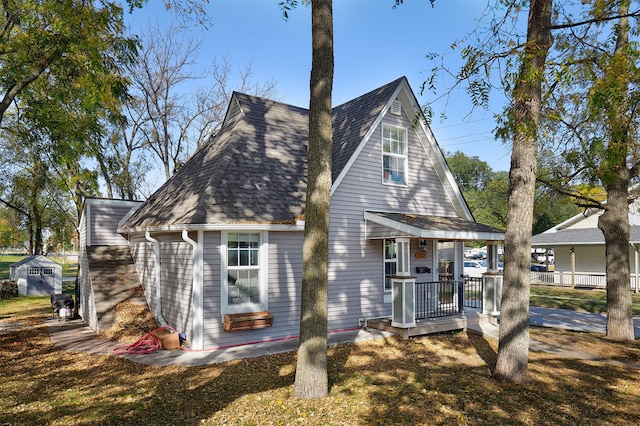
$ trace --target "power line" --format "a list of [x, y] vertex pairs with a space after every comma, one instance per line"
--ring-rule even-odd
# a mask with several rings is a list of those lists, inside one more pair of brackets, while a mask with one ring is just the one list
[[433, 131], [437, 130], [450, 128], [462, 126], [465, 126], [469, 124], [474, 123], [490, 120], [494, 121], [494, 117], [486, 117], [488, 118], [479, 119], [466, 122], [464, 122], [453, 124], [446, 126], [437, 127], [431, 126], [431, 128]]
[[[490, 133], [485, 131], [485, 132], [476, 133], [472, 134], [458, 136], [447, 138], [438, 138], [439, 143], [440, 142], [454, 140], [484, 135]], [[488, 137], [489, 136], [485, 137], [485, 140], [494, 139], [496, 138], [492, 137], [494, 136]]]

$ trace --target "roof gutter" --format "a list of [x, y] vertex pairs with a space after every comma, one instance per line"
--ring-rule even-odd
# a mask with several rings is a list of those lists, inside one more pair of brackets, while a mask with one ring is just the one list
[[203, 311], [203, 291], [204, 287], [203, 278], [204, 261], [203, 256], [203, 230], [197, 231], [197, 241], [190, 238], [187, 230], [182, 230], [182, 239], [193, 247], [192, 259], [193, 263], [192, 272], [192, 303], [193, 311], [191, 344], [193, 349], [198, 350], [203, 349], [203, 322], [204, 318]]
[[149, 231], [146, 231], [145, 235], [145, 239], [150, 242], [154, 243], [155, 261], [155, 286], [156, 290], [155, 294], [156, 302], [155, 316], [157, 321], [159, 322], [161, 326], [166, 326], [167, 324], [166, 320], [162, 317], [162, 309], [161, 286], [161, 267], [160, 244], [158, 240], [154, 238], [152, 238]]
[[304, 231], [305, 220], [296, 220], [295, 222], [288, 224], [251, 223], [215, 224], [191, 224], [169, 225], [143, 226], [129, 228], [119, 227], [117, 232], [123, 234], [136, 234], [151, 232], [163, 232], [202, 231], [214, 231], [235, 230], [239, 229], [243, 230], [276, 231]]

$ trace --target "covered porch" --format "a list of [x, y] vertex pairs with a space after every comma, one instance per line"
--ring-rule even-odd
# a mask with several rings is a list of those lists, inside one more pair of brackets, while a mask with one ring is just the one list
[[[365, 320], [366, 326], [396, 333], [406, 338], [414, 336], [460, 329], [492, 321], [499, 315], [502, 275], [498, 268], [498, 242], [504, 240], [504, 233], [500, 230], [457, 217], [447, 217], [365, 211], [366, 239], [371, 240], [384, 240], [385, 254], [385, 287], [388, 291], [384, 301], [391, 303], [391, 316]], [[481, 277], [468, 277], [463, 274], [464, 241], [485, 241], [487, 245], [487, 272]]]
[[475, 277], [469, 277], [459, 281], [416, 282], [415, 287], [413, 324], [408, 326], [393, 321], [393, 313], [391, 317], [366, 320], [366, 327], [392, 332], [404, 338], [448, 331], [459, 330], [494, 321], [496, 316], [496, 311], [483, 311], [483, 278]]

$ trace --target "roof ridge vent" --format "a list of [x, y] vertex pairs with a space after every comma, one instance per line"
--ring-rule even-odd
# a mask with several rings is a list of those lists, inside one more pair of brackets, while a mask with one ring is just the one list
[[389, 110], [391, 114], [397, 115], [401, 115], [401, 104], [399, 100], [397, 99], [395, 99], [392, 103]]

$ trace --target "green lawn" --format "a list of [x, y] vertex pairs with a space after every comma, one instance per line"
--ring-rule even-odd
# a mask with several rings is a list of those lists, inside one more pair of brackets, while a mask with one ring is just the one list
[[[580, 290], [563, 287], [539, 286], [532, 286], [530, 304], [534, 306], [577, 310], [600, 313], [606, 312], [606, 292], [603, 290]], [[634, 315], [640, 315], [640, 293], [632, 293], [632, 306]]]

